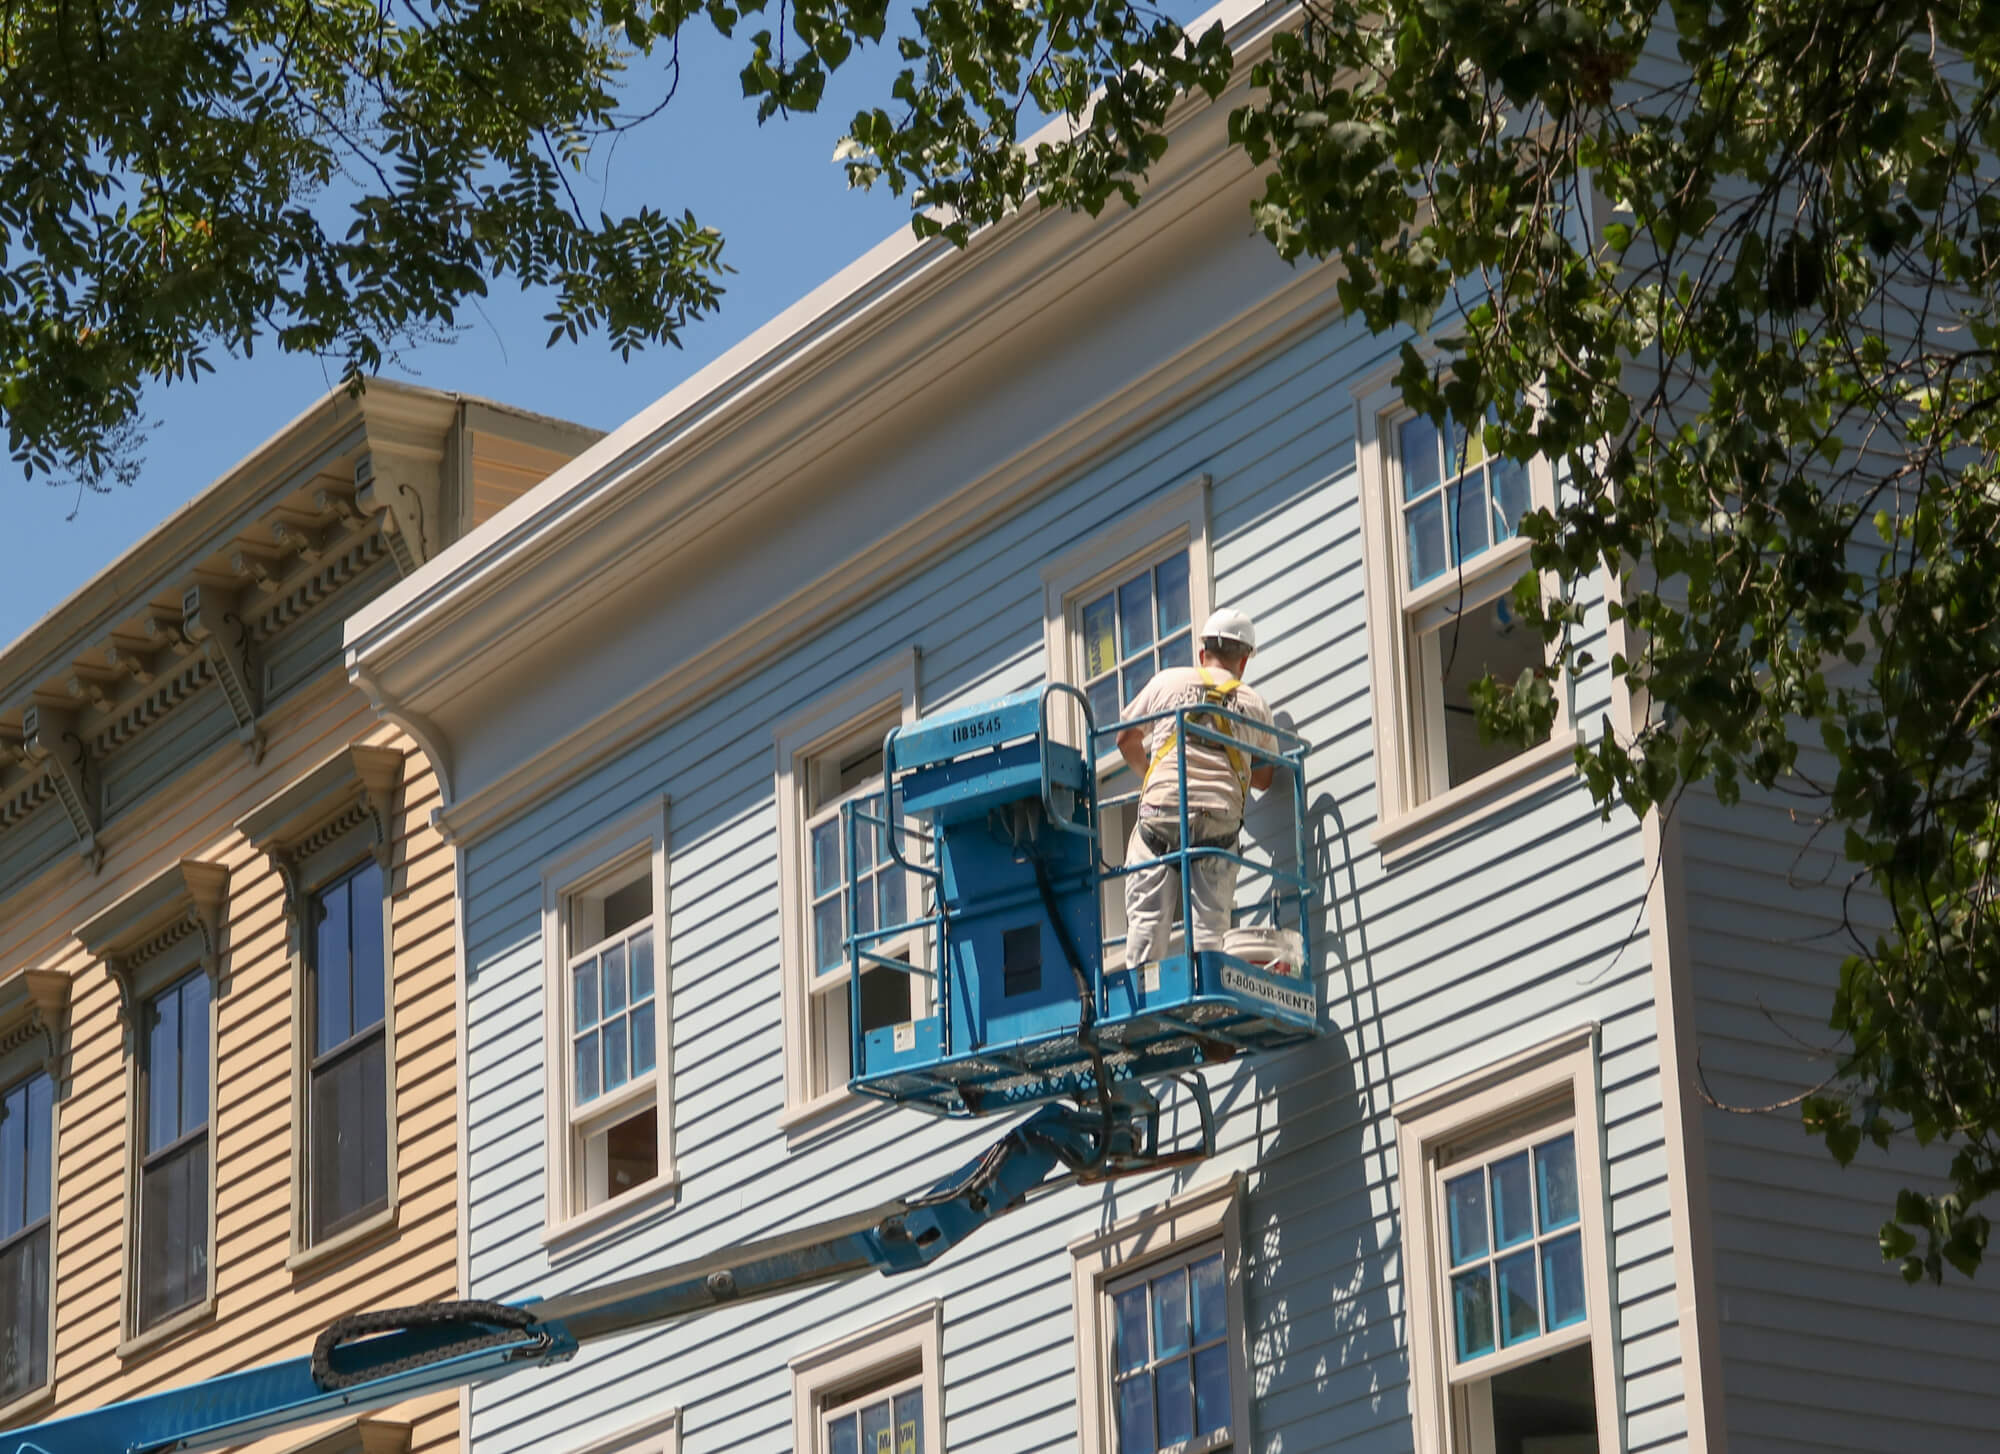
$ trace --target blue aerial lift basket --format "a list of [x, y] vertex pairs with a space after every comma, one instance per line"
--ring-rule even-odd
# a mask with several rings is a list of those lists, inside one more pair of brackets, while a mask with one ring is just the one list
[[[860, 1093], [953, 1116], [981, 1115], [1057, 1098], [1100, 1096], [1116, 1083], [1297, 1043], [1321, 1030], [1304, 835], [1304, 740], [1270, 727], [1275, 752], [1252, 745], [1244, 730], [1263, 726], [1215, 706], [1199, 705], [1097, 728], [1084, 695], [1061, 683], [937, 714], [891, 730], [884, 743], [884, 795], [844, 805], [845, 920], [850, 987], [852, 1088]], [[1180, 877], [1180, 938], [1163, 957], [1134, 970], [1108, 964], [1101, 909], [1104, 890], [1133, 869], [1104, 862], [1097, 764], [1122, 729], [1174, 718], [1177, 747], [1169, 760], [1179, 780], [1186, 845], [1186, 758], [1189, 739], [1226, 743], [1258, 766], [1270, 764], [1291, 809], [1290, 864], [1252, 861], [1235, 848], [1187, 846], [1160, 856]], [[1269, 883], [1266, 941], [1290, 943], [1287, 954], [1258, 953], [1236, 943], [1196, 948], [1188, 875], [1202, 857], [1225, 857]], [[928, 1013], [911, 1020], [869, 1025], [863, 975], [910, 974], [926, 982]], [[1075, 701], [1089, 754], [1059, 739], [1050, 710], [1066, 698]], [[922, 890], [877, 898], [885, 859]], [[923, 912], [887, 924], [876, 904], [918, 904]]]

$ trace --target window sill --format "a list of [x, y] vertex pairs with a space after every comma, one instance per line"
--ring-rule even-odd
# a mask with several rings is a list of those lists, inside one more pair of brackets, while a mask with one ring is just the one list
[[831, 1138], [886, 1108], [886, 1104], [842, 1089], [797, 1106], [785, 1109], [777, 1118], [778, 1125], [785, 1132], [787, 1150], [800, 1150]]
[[286, 1269], [299, 1279], [312, 1276], [363, 1248], [384, 1240], [398, 1228], [399, 1204], [393, 1201], [381, 1210], [320, 1243], [294, 1251], [286, 1259]]
[[1371, 832], [1371, 844], [1382, 854], [1385, 866], [1424, 853], [1449, 838], [1473, 828], [1569, 774], [1580, 735], [1558, 732], [1547, 742], [1391, 820], [1378, 823]]
[[54, 1401], [54, 1383], [52, 1377], [38, 1388], [22, 1395], [10, 1402], [0, 1406], [0, 1428], [13, 1428], [25, 1421], [25, 1416], [37, 1412]]
[[601, 1239], [607, 1240], [621, 1229], [623, 1224], [663, 1210], [669, 1210], [678, 1202], [679, 1184], [673, 1168], [669, 1167], [660, 1175], [655, 1186], [613, 1199], [563, 1220], [545, 1224], [540, 1241], [554, 1258], [565, 1259], [593, 1249]]
[[173, 1315], [158, 1325], [121, 1341], [113, 1351], [122, 1361], [139, 1358], [213, 1320], [218, 1305], [212, 1293], [208, 1298]]

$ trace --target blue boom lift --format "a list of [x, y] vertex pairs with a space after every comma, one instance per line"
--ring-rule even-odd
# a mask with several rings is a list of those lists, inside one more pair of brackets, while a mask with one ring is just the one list
[[[879, 1271], [890, 1275], [924, 1266], [1040, 1189], [1155, 1171], [1202, 1158], [1213, 1149], [1213, 1118], [1197, 1065], [1298, 1042], [1319, 1032], [1303, 828], [1305, 743], [1280, 731], [1274, 753], [1236, 739], [1245, 721], [1215, 706], [1178, 709], [1174, 766], [1184, 787], [1188, 740], [1223, 741], [1276, 768], [1293, 812], [1289, 862], [1255, 863], [1232, 848], [1196, 847], [1168, 856], [1182, 876], [1180, 946], [1137, 971], [1107, 967], [1101, 916], [1105, 891], [1128, 869], [1104, 863], [1098, 790], [1100, 754], [1125, 722], [1096, 730], [1082, 694], [1060, 684], [929, 717], [891, 732], [884, 745], [884, 794], [842, 809], [842, 897], [854, 1091], [951, 1117], [1035, 1108], [981, 1156], [925, 1191], [872, 1209], [584, 1291], [519, 1303], [443, 1302], [339, 1318], [308, 1355], [0, 1434], [0, 1454], [151, 1454], [214, 1449], [574, 1356], [584, 1343], [725, 1306]], [[1221, 949], [1195, 948], [1187, 885], [1191, 861], [1221, 853], [1268, 882], [1270, 924], [1234, 933]], [[869, 1026], [863, 975], [886, 972], [923, 979], [923, 1017]], [[1168, 1075], [1188, 1089], [1201, 1125], [1201, 1144], [1174, 1152], [1159, 1147], [1162, 1108], [1145, 1081]], [[1073, 707], [1083, 750], [1066, 742], [1050, 709]], [[898, 912], [910, 882], [918, 886], [919, 913]]]

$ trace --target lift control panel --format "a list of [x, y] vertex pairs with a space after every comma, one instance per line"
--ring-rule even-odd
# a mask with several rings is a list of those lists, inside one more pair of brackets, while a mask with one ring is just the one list
[[[1104, 819], [1124, 802], [1100, 802], [1099, 771], [1121, 730], [1157, 719], [1097, 727], [1081, 694], [1056, 684], [934, 714], [890, 731], [884, 747], [885, 793], [844, 808], [845, 863], [871, 865], [845, 883], [854, 1090], [953, 1116], [979, 1115], [1061, 1097], [1091, 1098], [1119, 1082], [1294, 1043], [1319, 1033], [1322, 1020], [1310, 931], [1314, 888], [1305, 869], [1303, 740], [1209, 705], [1171, 711], [1178, 745], [1160, 769], [1178, 773], [1185, 803], [1187, 742], [1215, 741], [1276, 770], [1257, 817], [1261, 831], [1234, 845], [1179, 848], [1156, 859], [1180, 877], [1180, 928], [1161, 956], [1128, 968], [1122, 937], [1105, 935], [1106, 906], [1122, 900], [1122, 879], [1135, 865], [1107, 862]], [[1196, 947], [1187, 880], [1199, 858], [1220, 856], [1237, 864], [1241, 917], [1264, 921], [1232, 927], [1221, 947]], [[912, 906], [909, 918], [889, 924], [862, 897], [878, 891], [884, 857], [910, 884], [893, 902]], [[881, 993], [881, 976], [914, 977], [918, 994]], [[909, 1018], [876, 1012], [884, 1005], [924, 1007]], [[1251, 727], [1270, 734], [1273, 751], [1252, 745]]]

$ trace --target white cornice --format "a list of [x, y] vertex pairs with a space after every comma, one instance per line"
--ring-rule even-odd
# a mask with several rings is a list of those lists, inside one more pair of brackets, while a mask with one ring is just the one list
[[[360, 610], [347, 624], [349, 668], [386, 716], [438, 724], [464, 691], [493, 681], [530, 648], [625, 589], [637, 589], [696, 534], [727, 519], [740, 528], [755, 509], [783, 509], [774, 492], [785, 476], [892, 411], [1008, 333], [1052, 292], [1086, 283], [1200, 200], [1175, 197], [1186, 188], [1216, 187], [1210, 173], [1223, 159], [1245, 166], [1226, 140], [1227, 111], [1247, 96], [1249, 67], [1290, 7], [1261, 0], [1234, 0], [1203, 18], [1224, 24], [1238, 55], [1237, 83], [1219, 102], [1189, 101], [1170, 125], [1173, 144], [1154, 171], [1144, 208], [1094, 219], [1032, 209], [982, 233], [963, 251], [899, 233], [543, 482], [424, 569]], [[455, 746], [440, 740], [442, 773]]]

